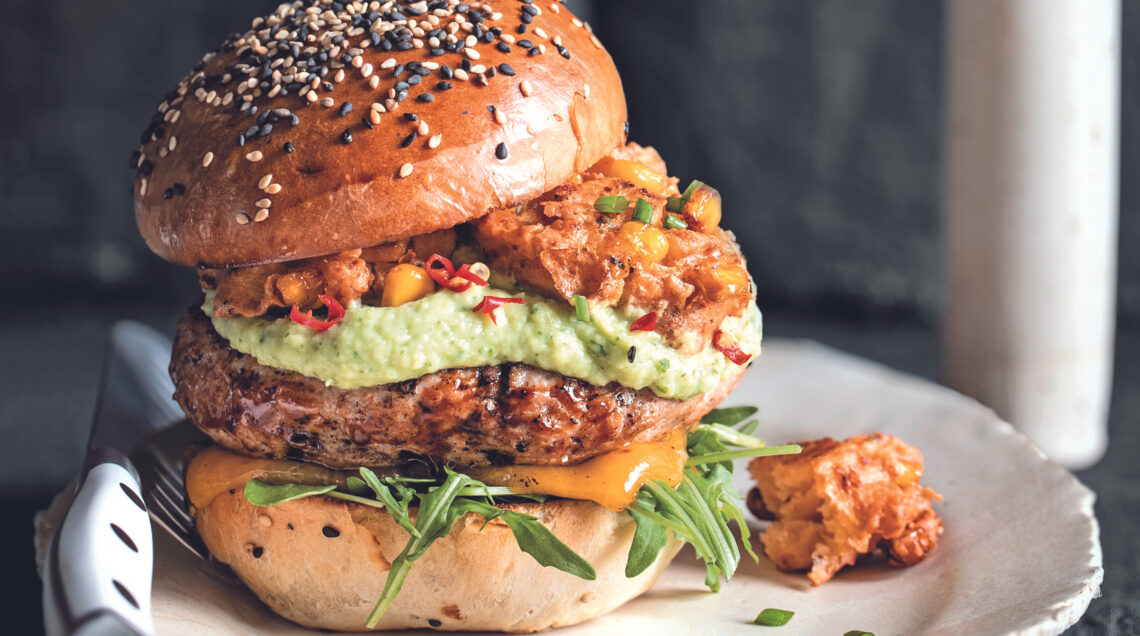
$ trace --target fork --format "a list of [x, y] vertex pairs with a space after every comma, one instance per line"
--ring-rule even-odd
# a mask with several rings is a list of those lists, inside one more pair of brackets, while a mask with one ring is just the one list
[[196, 531], [195, 524], [190, 512], [184, 485], [181, 452], [185, 445], [176, 446], [176, 454], [171, 454], [172, 438], [182, 437], [177, 429], [184, 428], [183, 424], [175, 425], [148, 439], [135, 453], [135, 464], [140, 474], [144, 499], [152, 520], [166, 530], [168, 534], [198, 557], [207, 560], [212, 558]]

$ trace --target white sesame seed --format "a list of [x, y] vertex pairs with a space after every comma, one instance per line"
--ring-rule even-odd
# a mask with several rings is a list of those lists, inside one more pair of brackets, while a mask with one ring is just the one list
[[341, 68], [334, 76], [334, 80], [336, 83], [340, 83], [344, 81], [345, 77], [345, 71]]
[[553, 13], [558, 14], [560, 11], [558, 6], [557, 3], [551, 3], [550, 8]]
[[587, 99], [589, 99], [591, 93], [591, 89], [589, 84], [587, 83], [583, 85], [584, 97]]
[[375, 110], [371, 110], [369, 116], [369, 121], [374, 125], [379, 125], [380, 121], [381, 121], [380, 112]]
[[314, 103], [318, 101], [318, 97], [315, 91], [310, 90], [310, 91], [306, 93], [305, 97], [310, 103]]
[[466, 71], [462, 69], [455, 69], [453, 72], [454, 77], [460, 80], [465, 81], [469, 79], [469, 77]]
[[270, 90], [267, 95], [270, 98], [272, 98], [279, 94], [282, 88], [281, 84], [275, 84]]
[[170, 152], [174, 151], [177, 145], [177, 140], [175, 136], [171, 136], [168, 141], [167, 147]]
[[214, 152], [207, 152], [204, 156], [202, 160], [202, 166], [207, 167], [211, 164], [214, 158]]
[[577, 27], [582, 27], [583, 25], [582, 21], [575, 17], [571, 20], [573, 25]]
[[413, 172], [414, 168], [411, 163], [404, 163], [399, 170], [399, 176], [402, 178], [409, 176]]
[[440, 67], [439, 63], [430, 61], [421, 62], [421, 66], [430, 70], [436, 70]]
[[282, 189], [282, 185], [275, 183], [270, 184], [264, 189], [266, 193], [271, 194], [275, 194], [279, 193]]
[[421, 120], [417, 128], [418, 135], [427, 135], [429, 131], [429, 127], [426, 121]]
[[494, 112], [494, 118], [496, 122], [500, 125], [505, 125], [507, 122], [507, 118], [505, 113], [501, 109], [497, 108]]
[[161, 158], [165, 158], [169, 154], [169, 150], [166, 146], [162, 146], [159, 150], [158, 156]]
[[481, 57], [479, 52], [473, 48], [468, 47], [464, 49], [464, 53], [469, 59], [476, 60]]
[[478, 37], [477, 39], [474, 35], [470, 35], [465, 38], [464, 42], [467, 47], [471, 47], [475, 46], [478, 42]]
[[373, 68], [372, 64], [364, 64], [361, 68], [361, 72], [362, 76], [367, 78], [371, 76], [373, 72]]
[[268, 198], [263, 198], [256, 201], [255, 206], [258, 208], [269, 208], [273, 202]]
[[603, 48], [603, 46], [601, 42], [595, 35], [591, 35], [591, 41], [597, 49], [598, 48]]
[[374, 75], [370, 78], [369, 83], [370, 87], [374, 90], [379, 86], [380, 82], [380, 78], [378, 75]]
[[272, 183], [273, 177], [273, 173], [268, 173], [261, 178], [258, 183], [258, 189], [264, 190]]
[[523, 80], [520, 84], [520, 89], [522, 93], [526, 97], [530, 97], [533, 93], [533, 88], [531, 83], [527, 80]]
[[442, 140], [442, 133], [438, 133], [429, 139], [428, 147], [433, 149], [438, 147]]
[[235, 216], [235, 221], [240, 225], [244, 225], [250, 223], [250, 218], [246, 213], [242, 212], [238, 212]]
[[479, 64], [471, 67], [471, 72], [475, 74], [481, 74], [485, 73], [487, 69], [485, 65]]
[[396, 58], [387, 58], [380, 66], [381, 69], [389, 69], [394, 67], [397, 63]]
[[356, 68], [362, 68], [363, 64], [363, 59], [361, 55], [357, 54], [351, 60], [351, 64]]
[[329, 97], [324, 97], [326, 98], [322, 98], [320, 102], [323, 107], [330, 108], [334, 106], [335, 102], [333, 98]]
[[547, 39], [548, 37], [547, 33], [540, 27], [534, 29], [535, 35], [541, 38]]
[[253, 218], [253, 222], [261, 222], [267, 219], [269, 215], [269, 210], [266, 208], [260, 208], [257, 212]]
[[141, 179], [140, 188], [140, 196], [145, 196], [147, 192], [148, 186], [148, 179], [144, 177]]
[[262, 160], [264, 154], [260, 151], [253, 151], [245, 155], [246, 159], [252, 162], [256, 162]]
[[557, 46], [562, 46], [562, 39], [560, 35], [555, 35], [552, 40], [553, 43]]
[[513, 44], [516, 42], [516, 38], [512, 35], [507, 33], [503, 33], [498, 37], [503, 41], [509, 44]]

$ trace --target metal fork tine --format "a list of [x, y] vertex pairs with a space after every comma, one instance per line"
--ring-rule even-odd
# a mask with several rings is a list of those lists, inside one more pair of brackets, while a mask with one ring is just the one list
[[181, 544], [200, 558], [210, 560], [210, 555], [197, 533], [194, 521], [190, 514], [184, 487], [180, 460], [174, 461], [155, 444], [144, 444], [141, 455], [136, 462], [142, 480], [144, 495], [151, 518]]

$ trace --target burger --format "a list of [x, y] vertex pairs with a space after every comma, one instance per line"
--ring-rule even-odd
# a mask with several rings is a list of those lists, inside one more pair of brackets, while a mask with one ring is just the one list
[[686, 541], [705, 562], [713, 590], [732, 575], [741, 553], [729, 523], [748, 534], [729, 482], [733, 458], [781, 453], [736, 426], [751, 410], [714, 410], [760, 351], [761, 319], [743, 257], [731, 233], [720, 227], [720, 196], [698, 180], [681, 187], [655, 150], [629, 142], [623, 87], [613, 62], [591, 28], [558, 2], [356, 1], [306, 0], [282, 5], [204, 56], [159, 105], [132, 160], [136, 222], [149, 247], [166, 260], [196, 268], [203, 294], [178, 325], [170, 368], [178, 404], [212, 443], [187, 450], [186, 489], [198, 532], [208, 549], [276, 613], [305, 626], [339, 630], [418, 628], [531, 632], [582, 621], [610, 611], [648, 589]]

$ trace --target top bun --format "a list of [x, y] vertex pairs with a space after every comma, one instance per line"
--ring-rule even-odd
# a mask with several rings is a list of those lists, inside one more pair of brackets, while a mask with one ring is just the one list
[[526, 201], [564, 182], [625, 141], [626, 108], [621, 82], [611, 58], [587, 26], [556, 2], [460, 2], [456, 0], [344, 2], [313, 0], [285, 4], [206, 56], [160, 104], [131, 163], [138, 168], [134, 186], [136, 220], [148, 245], [163, 258], [188, 266], [227, 267], [293, 260], [378, 244], [457, 225], [494, 209]]

